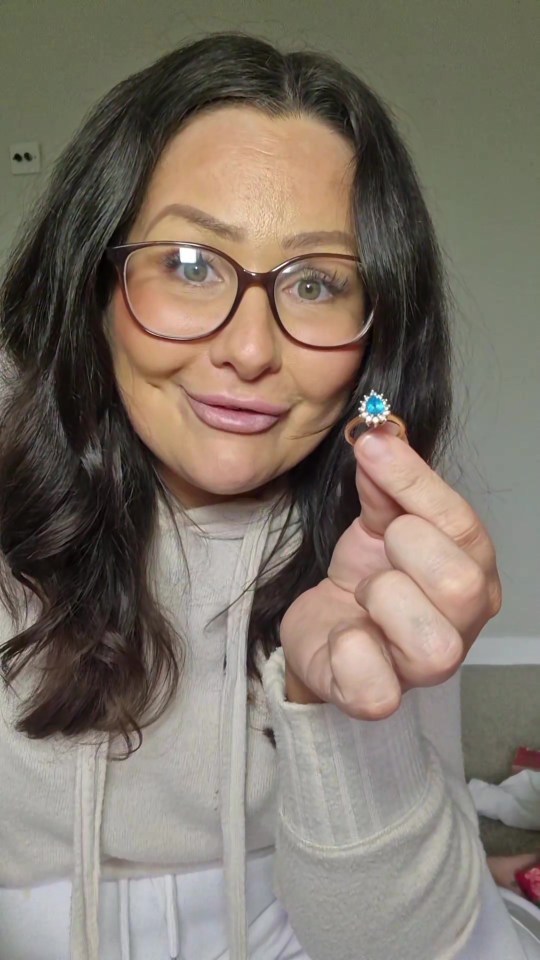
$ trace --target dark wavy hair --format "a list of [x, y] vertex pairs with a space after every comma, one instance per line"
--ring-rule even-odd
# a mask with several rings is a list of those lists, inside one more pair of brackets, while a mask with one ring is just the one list
[[351, 143], [355, 153], [353, 217], [375, 319], [355, 389], [340, 420], [312, 454], [289, 473], [291, 496], [301, 518], [302, 538], [298, 550], [278, 574], [257, 587], [250, 625], [247, 676], [259, 679], [258, 653], [268, 656], [279, 643], [279, 624], [288, 606], [301, 593], [324, 578], [336, 540], [359, 512], [352, 454], [342, 431], [364, 392], [373, 387], [385, 392], [408, 424], [411, 445], [433, 464], [449, 423], [450, 387], [446, 289], [439, 250], [411, 161], [387, 110], [366, 84], [338, 62], [317, 52], [281, 52], [262, 40], [240, 34], [216, 34], [179, 48], [118, 85], [98, 103], [56, 163], [47, 191], [10, 260], [0, 297], [1, 342], [14, 371], [4, 396], [0, 428], [0, 546], [3, 557], [2, 594], [12, 617], [21, 609], [21, 595], [38, 597], [39, 616], [1, 646], [3, 677], [10, 684], [25, 666], [43, 666], [17, 727], [31, 737], [78, 735], [94, 730], [123, 735], [128, 742], [171, 701], [181, 677], [185, 649], [153, 597], [149, 574], [158, 504], [165, 494], [153, 456], [134, 432], [119, 395], [103, 321], [115, 280], [103, 262], [106, 245], [125, 242], [163, 149], [189, 117], [220, 104], [246, 104], [274, 117], [298, 114], [319, 119]]

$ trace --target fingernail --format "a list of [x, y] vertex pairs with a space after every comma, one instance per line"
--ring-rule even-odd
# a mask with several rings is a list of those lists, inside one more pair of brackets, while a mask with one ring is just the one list
[[393, 454], [389, 447], [385, 436], [379, 431], [374, 430], [366, 433], [361, 440], [360, 445], [365, 456], [375, 461], [389, 461], [393, 459]]

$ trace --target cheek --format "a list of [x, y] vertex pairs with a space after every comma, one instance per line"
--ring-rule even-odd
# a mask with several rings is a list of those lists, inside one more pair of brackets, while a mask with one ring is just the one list
[[186, 346], [162, 341], [145, 333], [132, 319], [120, 294], [116, 294], [111, 305], [108, 321], [108, 336], [112, 355], [116, 381], [122, 396], [124, 406], [135, 431], [143, 441], [160, 459], [164, 459], [170, 442], [168, 438], [178, 417], [177, 395], [174, 380], [176, 374], [189, 361], [192, 352]]
[[340, 351], [319, 351], [311, 353], [303, 362], [296, 362], [293, 366], [297, 387], [304, 400], [312, 407], [322, 411], [340, 406], [344, 403], [357, 379], [364, 352], [364, 346]]
[[127, 390], [134, 386], [138, 378], [143, 380], [162, 377], [171, 365], [172, 351], [168, 349], [169, 345], [145, 333], [130, 316], [120, 291], [116, 291], [112, 301], [108, 324], [109, 338], [117, 380], [121, 389]]

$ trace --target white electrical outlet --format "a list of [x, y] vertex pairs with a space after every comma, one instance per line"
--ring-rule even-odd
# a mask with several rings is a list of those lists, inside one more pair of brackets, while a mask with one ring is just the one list
[[11, 170], [12, 174], [17, 175], [38, 174], [41, 170], [40, 146], [38, 142], [21, 142], [19, 143], [11, 144], [9, 148], [10, 154]]

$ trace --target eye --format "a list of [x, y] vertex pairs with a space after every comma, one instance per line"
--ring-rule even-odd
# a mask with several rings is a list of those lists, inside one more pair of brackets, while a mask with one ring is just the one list
[[323, 302], [328, 301], [337, 296], [347, 288], [347, 281], [346, 277], [340, 277], [337, 272], [333, 274], [329, 274], [312, 268], [304, 268], [301, 273], [300, 277], [296, 278], [292, 285], [292, 289], [296, 288], [296, 295], [302, 300], [310, 302]]
[[194, 263], [182, 265], [183, 273], [184, 278], [192, 282], [203, 282], [208, 276], [210, 271], [209, 264], [204, 261], [200, 260]]
[[182, 255], [182, 251], [175, 251], [167, 254], [164, 260], [164, 265], [166, 272], [175, 274], [178, 279], [192, 285], [207, 285], [207, 282], [221, 282], [221, 278], [214, 266], [214, 261], [209, 255], [199, 252], [195, 258], [186, 261]]
[[325, 285], [321, 279], [313, 276], [309, 277], [304, 277], [297, 282], [297, 291], [301, 299], [312, 300], [318, 300], [325, 291]]

